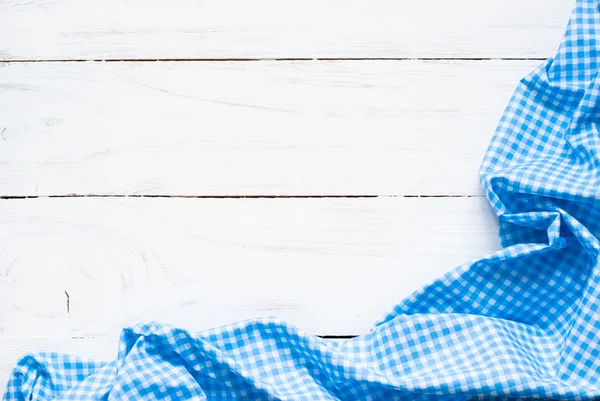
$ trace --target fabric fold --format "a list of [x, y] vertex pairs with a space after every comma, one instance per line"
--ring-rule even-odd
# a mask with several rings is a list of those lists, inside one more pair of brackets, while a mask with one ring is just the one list
[[502, 249], [478, 260], [467, 262], [400, 302], [364, 335], [335, 343], [310, 335], [276, 318], [254, 319], [196, 333], [153, 322], [123, 329], [118, 356], [113, 362], [93, 361], [56, 353], [31, 354], [20, 359], [11, 377], [3, 400], [409, 400], [530, 399], [589, 400], [600, 397], [600, 240], [600, 81], [598, 77], [599, 2], [578, 0], [556, 56], [547, 60], [519, 82], [494, 134], [479, 171], [482, 189], [499, 219]]

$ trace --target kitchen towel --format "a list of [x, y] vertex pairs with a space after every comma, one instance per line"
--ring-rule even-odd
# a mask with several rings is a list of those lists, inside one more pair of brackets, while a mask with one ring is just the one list
[[255, 319], [196, 333], [157, 323], [140, 324], [123, 330], [116, 360], [109, 362], [85, 360], [57, 353], [39, 353], [23, 356], [15, 367], [5, 393], [4, 400], [400, 400], [534, 399], [585, 400], [600, 396], [600, 273], [598, 264], [600, 245], [600, 82], [597, 78], [598, 65], [599, 1], [578, 0], [557, 53], [520, 81], [488, 147], [479, 175], [483, 189], [499, 220], [502, 249], [477, 261], [466, 263], [405, 299], [367, 333], [339, 343], [317, 338], [274, 318]]

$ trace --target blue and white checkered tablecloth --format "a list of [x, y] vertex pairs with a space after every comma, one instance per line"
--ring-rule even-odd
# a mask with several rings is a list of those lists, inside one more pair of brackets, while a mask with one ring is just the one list
[[485, 157], [480, 172], [482, 188], [499, 218], [502, 250], [474, 262], [464, 264], [401, 302], [367, 334], [336, 344], [307, 334], [279, 320], [270, 318], [246, 321], [194, 334], [158, 323], [137, 325], [123, 330], [118, 355], [113, 362], [92, 361], [55, 353], [40, 353], [24, 356], [14, 368], [4, 400], [463, 400], [475, 398], [584, 400], [600, 396], [600, 280], [598, 264], [600, 245], [600, 80], [598, 76], [599, 1], [578, 0], [558, 53], [520, 81], [503, 115]]

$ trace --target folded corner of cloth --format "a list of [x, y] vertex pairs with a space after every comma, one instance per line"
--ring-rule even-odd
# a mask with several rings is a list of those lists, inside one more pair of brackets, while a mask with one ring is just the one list
[[597, 77], [599, 57], [600, 17], [597, 1], [578, 0], [555, 58], [550, 58], [519, 82], [489, 145], [480, 170], [481, 185], [500, 222], [501, 250], [476, 261], [465, 263], [402, 301], [366, 334], [336, 343], [306, 334], [280, 320], [269, 318], [250, 320], [195, 333], [158, 323], [139, 324], [123, 330], [117, 358], [110, 362], [84, 360], [68, 355], [49, 353], [29, 354], [17, 362], [3, 400], [409, 400], [526, 399], [589, 400], [600, 397], [600, 279], [599, 275], [600, 193], [600, 81]]

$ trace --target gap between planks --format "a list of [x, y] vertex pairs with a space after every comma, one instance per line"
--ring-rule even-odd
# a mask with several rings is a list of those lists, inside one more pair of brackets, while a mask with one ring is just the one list
[[104, 59], [26, 59], [0, 60], [0, 63], [39, 63], [84, 62], [249, 62], [272, 61], [282, 61], [286, 62], [293, 61], [454, 61], [452, 60], [461, 61], [543, 61], [547, 58], [539, 57], [502, 57], [498, 58], [484, 57], [415, 57], [411, 58], [407, 57], [402, 58], [386, 57], [347, 57], [343, 58], [329, 57], [308, 58], [297, 57], [299, 58], [156, 58], [126, 58]]
[[[21, 336], [18, 337], [3, 337], [3, 340], [12, 339], [16, 339], [24, 341], [34, 341], [38, 340], [43, 341], [50, 341], [71, 340], [75, 341], [80, 340], [87, 340], [110, 341], [118, 342], [120, 337], [100, 336], [72, 336], [64, 338], [65, 337], [59, 337]], [[324, 339], [337, 340], [342, 340], [355, 338], [360, 336], [356, 334], [348, 335], [324, 335], [316, 334], [313, 336]]]
[[5, 200], [27, 199], [50, 198], [167, 198], [228, 199], [292, 199], [325, 198], [482, 198], [484, 195], [453, 195], [445, 194], [423, 195], [365, 195], [341, 195], [337, 194], [333, 195], [275, 195], [189, 195], [167, 194], [72, 194], [66, 194], [62, 195], [46, 195], [0, 196], [0, 199]]

